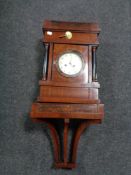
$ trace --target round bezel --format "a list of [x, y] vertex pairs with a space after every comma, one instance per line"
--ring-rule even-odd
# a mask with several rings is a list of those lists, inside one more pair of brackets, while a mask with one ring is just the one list
[[[79, 75], [80, 75], [84, 68], [84, 64], [85, 66], [84, 61], [82, 54], [80, 52], [73, 50], [69, 50], [67, 51], [66, 51], [59, 55], [57, 59], [56, 64], [57, 69], [61, 75], [62, 75], [66, 77], [75, 77]], [[65, 54], [67, 54], [68, 53], [72, 53], [80, 57], [80, 58], [82, 62], [82, 66], [79, 72], [75, 74], [70, 75], [63, 72], [61, 69], [59, 65], [59, 61], [61, 57]]]

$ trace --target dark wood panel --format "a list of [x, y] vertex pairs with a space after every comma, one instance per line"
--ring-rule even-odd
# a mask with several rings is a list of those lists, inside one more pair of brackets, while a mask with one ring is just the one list
[[48, 70], [47, 79], [48, 81], [51, 80], [52, 64], [53, 60], [52, 61], [53, 57], [53, 46], [55, 46], [51, 43], [50, 42], [49, 53], [49, 57], [48, 66]]

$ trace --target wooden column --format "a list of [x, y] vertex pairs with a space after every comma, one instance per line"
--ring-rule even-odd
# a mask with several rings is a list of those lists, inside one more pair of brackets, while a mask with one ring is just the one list
[[48, 60], [48, 56], [49, 44], [45, 43], [47, 44], [44, 44], [45, 48], [45, 52], [43, 64], [43, 80], [46, 80], [47, 76], [47, 68]]
[[96, 47], [93, 46], [92, 51], [92, 79], [93, 81], [97, 81], [97, 65], [96, 52]]

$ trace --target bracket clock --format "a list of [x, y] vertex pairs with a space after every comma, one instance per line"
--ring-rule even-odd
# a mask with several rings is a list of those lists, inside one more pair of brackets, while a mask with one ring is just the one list
[[[100, 32], [99, 24], [95, 23], [88, 23], [66, 22], [52, 21], [46, 20], [43, 25], [43, 42], [45, 49], [43, 64], [43, 75], [42, 80], [39, 81], [40, 91], [39, 95], [36, 101], [32, 105], [31, 113], [31, 117], [34, 122], [46, 122], [50, 130], [51, 136], [53, 142], [54, 154], [54, 164], [56, 168], [67, 168], [71, 169], [76, 167], [77, 148], [80, 137], [83, 132], [89, 125], [94, 124], [98, 124], [102, 121], [104, 114], [104, 105], [100, 103], [99, 95], [99, 91], [100, 85], [97, 80], [97, 66], [96, 51], [99, 44], [98, 36]], [[68, 140], [69, 129], [72, 125], [69, 123], [77, 121], [77, 126], [73, 135], [71, 146], [71, 149], [68, 150], [69, 145]], [[63, 130], [61, 138], [57, 128], [58, 120], [61, 126], [62, 125]]]

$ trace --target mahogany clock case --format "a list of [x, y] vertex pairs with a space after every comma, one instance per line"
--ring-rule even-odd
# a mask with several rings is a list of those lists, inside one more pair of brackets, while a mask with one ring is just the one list
[[[54, 146], [55, 168], [76, 168], [76, 159], [78, 143], [80, 136], [85, 129], [92, 124], [98, 124], [102, 121], [104, 114], [104, 105], [100, 103], [99, 94], [100, 83], [97, 80], [97, 68], [96, 51], [99, 44], [98, 36], [100, 31], [99, 25], [96, 23], [84, 23], [68, 22], [48, 21], [48, 20], [44, 22], [43, 29], [43, 43], [45, 47], [45, 54], [43, 66], [43, 78], [39, 81], [40, 91], [37, 101], [33, 103], [31, 113], [31, 117], [33, 121], [38, 122], [46, 122], [51, 131], [53, 142], [54, 140]], [[59, 64], [58, 66], [59, 58], [66, 53], [74, 53], [79, 56], [82, 63], [81, 71], [74, 76], [68, 76], [63, 72], [59, 71]], [[70, 121], [72, 119], [81, 119], [80, 124], [77, 129], [73, 139], [71, 156], [70, 157], [70, 162], [67, 155], [68, 151], [68, 133]], [[61, 156], [60, 145], [60, 138], [58, 133], [55, 127], [52, 123], [52, 119], [58, 120], [59, 119], [63, 119], [64, 123], [63, 128], [63, 151]], [[74, 69], [70, 62], [69, 64], [65, 64], [65, 66], [69, 66], [70, 69]], [[70, 55], [69, 61], [72, 57]], [[67, 33], [71, 36], [66, 35]]]
[[[40, 89], [40, 93], [37, 99], [37, 103], [34, 103], [33, 108], [31, 115], [33, 117], [44, 117], [46, 114], [46, 117], [52, 116], [54, 118], [53, 112], [49, 114], [48, 108], [46, 107], [47, 111], [40, 112], [38, 107], [43, 105], [43, 109], [45, 110], [45, 106], [49, 103], [49, 109], [54, 104], [55, 106], [52, 110], [53, 111], [56, 106], [56, 103], [60, 103], [58, 104], [58, 106], [62, 105], [63, 113], [65, 113], [64, 104], [59, 104], [62, 103], [69, 103], [69, 109], [70, 115], [68, 114], [68, 118], [72, 115], [76, 116], [76, 113], [72, 114], [71, 109], [72, 107], [75, 111], [78, 105], [73, 105], [76, 103], [81, 104], [85, 104], [86, 108], [90, 111], [92, 111], [88, 109], [91, 108], [95, 110], [94, 116], [97, 116], [98, 114], [101, 119], [103, 118], [103, 106], [100, 102], [98, 90], [100, 86], [97, 80], [96, 57], [96, 50], [99, 44], [98, 36], [100, 31], [99, 25], [96, 23], [76, 23], [66, 22], [48, 21], [48, 20], [44, 22], [43, 29], [43, 41], [45, 44], [46, 51], [44, 63], [43, 68], [43, 79], [39, 81]], [[74, 77], [67, 77], [61, 74], [58, 70], [57, 65], [57, 61], [60, 55], [64, 53], [70, 51], [75, 51], [81, 54], [84, 64], [83, 69], [78, 76]], [[70, 39], [66, 38], [64, 33], [68, 30], [72, 32], [72, 38]], [[63, 117], [62, 113], [58, 112], [57, 116]], [[89, 115], [86, 111], [88, 119], [93, 115]], [[51, 35], [47, 34], [52, 31]], [[82, 114], [81, 116], [79, 112], [79, 117], [81, 118]], [[66, 115], [68, 112], [66, 110]], [[53, 103], [52, 105], [50, 103]]]
[[[131, 109], [130, 105], [131, 95], [131, 56], [131, 42], [130, 35], [131, 31], [130, 14], [130, 0], [111, 0], [107, 1], [95, 0], [72, 0], [68, 1], [56, 0], [50, 0], [46, 1], [38, 0], [25, 1], [17, 0], [8, 0], [4, 1], [0, 1], [0, 19], [1, 23], [0, 32], [0, 101], [0, 160], [1, 164], [0, 169], [0, 175], [13, 175], [17, 174], [24, 175], [66, 175], [118, 175], [130, 175], [131, 169], [131, 118]], [[49, 131], [46, 124], [36, 124], [31, 121], [29, 117], [29, 113], [31, 109], [31, 105], [36, 97], [39, 96], [39, 88], [38, 81], [42, 78], [43, 56], [45, 50], [41, 41], [42, 35], [42, 22], [47, 18], [61, 20], [85, 22], [91, 22], [98, 21], [101, 29], [99, 37], [100, 44], [96, 53], [98, 65], [98, 79], [101, 85], [100, 92], [101, 101], [105, 103], [105, 118], [102, 124], [93, 126], [87, 129], [80, 140], [78, 151], [78, 159], [77, 157], [78, 168], [72, 171], [64, 170], [54, 170], [52, 167], [53, 157], [51, 148], [53, 143], [49, 140]], [[74, 126], [73, 120], [71, 127]], [[70, 134], [69, 141], [71, 136]]]

